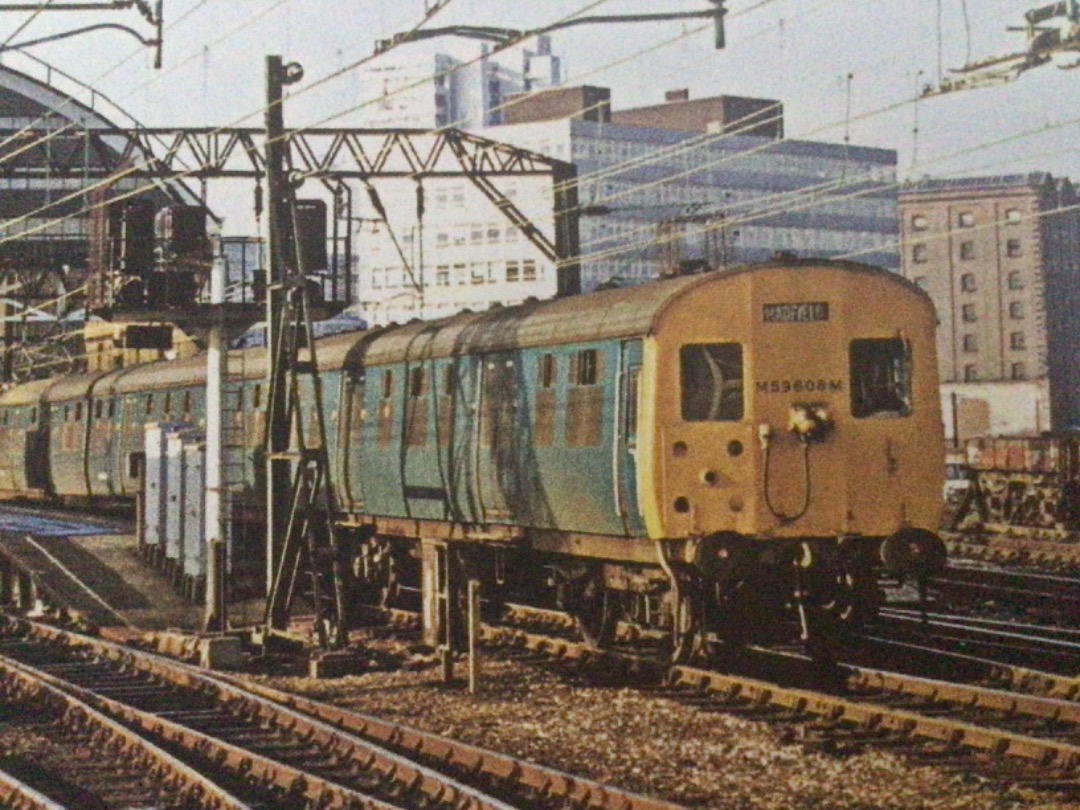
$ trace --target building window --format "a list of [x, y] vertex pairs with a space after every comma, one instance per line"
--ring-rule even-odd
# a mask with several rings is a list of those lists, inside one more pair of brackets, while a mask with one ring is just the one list
[[963, 350], [966, 352], [977, 352], [977, 340], [975, 334], [967, 334], [963, 336]]
[[498, 227], [487, 227], [487, 241], [490, 243], [495, 243], [499, 242], [501, 234], [501, 229]]
[[450, 274], [448, 265], [439, 265], [436, 270], [436, 286], [449, 286], [450, 282]]
[[1024, 316], [1024, 309], [1023, 302], [1019, 301], [1014, 301], [1009, 303], [1009, 316], [1013, 319], [1022, 319]]
[[508, 261], [506, 264], [506, 282], [516, 282], [520, 280], [520, 264], [516, 261]]
[[1018, 271], [1012, 271], [1008, 273], [1007, 280], [1008, 288], [1012, 290], [1019, 290], [1024, 288], [1024, 284], [1022, 274]]
[[960, 243], [960, 259], [965, 260], [970, 260], [975, 258], [975, 245], [974, 241], [964, 241]]
[[1023, 350], [1025, 347], [1025, 334], [1022, 332], [1012, 332], [1010, 335], [1010, 348], [1016, 350]]
[[916, 263], [924, 263], [928, 261], [928, 252], [926, 244], [921, 243], [919, 244], [915, 244], [912, 249], [912, 260]]
[[961, 212], [958, 217], [958, 225], [962, 228], [970, 228], [975, 226], [975, 218], [973, 212]]
[[964, 380], [968, 382], [973, 382], [978, 380], [978, 376], [975, 364], [970, 364], [964, 366]]
[[536, 280], [537, 276], [536, 261], [531, 259], [528, 259], [523, 261], [523, 272], [522, 276], [523, 280], [527, 282]]
[[963, 321], [969, 323], [974, 323], [977, 319], [976, 307], [972, 304], [964, 304], [961, 311]]
[[912, 230], [921, 231], [928, 229], [928, 222], [926, 216], [921, 214], [916, 214], [911, 217], [911, 224]]
[[974, 274], [970, 273], [966, 273], [961, 276], [961, 289], [965, 292], [974, 292], [976, 289], [976, 279]]
[[1017, 238], [1011, 238], [1006, 241], [1006, 255], [1011, 258], [1017, 258], [1022, 256], [1022, 249], [1021, 240]]
[[1023, 380], [1027, 379], [1026, 366], [1024, 362], [1018, 362], [1011, 364], [1011, 378], [1014, 380]]
[[1010, 208], [1005, 211], [1005, 220], [1006, 224], [1016, 224], [1020, 222], [1022, 217], [1020, 209], [1015, 208]]

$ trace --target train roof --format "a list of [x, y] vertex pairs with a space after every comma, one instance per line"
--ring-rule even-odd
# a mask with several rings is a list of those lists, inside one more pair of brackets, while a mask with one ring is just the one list
[[744, 274], [772, 269], [821, 267], [848, 272], [870, 273], [892, 281], [930, 301], [925, 291], [895, 273], [850, 261], [794, 259], [777, 261], [657, 281], [639, 285], [476, 313], [466, 313], [439, 321], [417, 321], [401, 326], [369, 331], [357, 341], [347, 362], [382, 363], [396, 362], [405, 357], [440, 357], [479, 351], [484, 352], [530, 347], [564, 345], [647, 335], [653, 332], [659, 315], [668, 303], [694, 288], [723, 282]]
[[[793, 259], [757, 264], [546, 301], [532, 301], [519, 306], [464, 313], [439, 321], [421, 321], [329, 336], [317, 341], [320, 370], [331, 370], [359, 363], [395, 363], [407, 357], [439, 357], [531, 347], [564, 345], [647, 335], [655, 330], [657, 319], [667, 304], [696, 287], [719, 283], [744, 274], [773, 269], [822, 267], [841, 271], [873, 274], [929, 301], [927, 293], [896, 273], [856, 262], [818, 259]], [[100, 372], [24, 383], [0, 395], [0, 405], [36, 404], [45, 394], [50, 402], [85, 396], [90, 383], [100, 378], [99, 393], [123, 393], [206, 384], [206, 353], [187, 358], [157, 362], [106, 372]], [[263, 347], [235, 351], [243, 355], [242, 375], [248, 379], [265, 376], [267, 352]]]
[[7, 406], [15, 406], [34, 405], [38, 404], [44, 394], [57, 381], [54, 379], [35, 380], [20, 384], [0, 394], [0, 407]]

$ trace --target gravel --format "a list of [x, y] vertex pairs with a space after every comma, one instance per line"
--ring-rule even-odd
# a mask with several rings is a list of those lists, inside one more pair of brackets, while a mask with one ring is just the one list
[[[631, 791], [657, 796], [694, 808], [774, 808], [778, 810], [860, 808], [999, 810], [1006, 808], [1080, 808], [1080, 795], [1038, 791], [999, 778], [992, 780], [969, 771], [920, 761], [926, 749], [900, 748], [892, 752], [880, 744], [860, 745], [846, 735], [831, 735], [817, 725], [779, 716], [764, 719], [759, 712], [709, 708], [693, 700], [634, 686], [599, 686], [559, 671], [559, 667], [509, 653], [487, 652], [482, 664], [480, 690], [471, 696], [461, 681], [445, 685], [434, 659], [392, 641], [365, 642], [366, 673], [320, 682], [303, 677], [256, 676], [277, 687], [534, 761]], [[464, 678], [464, 661], [457, 666], [459, 677]]]

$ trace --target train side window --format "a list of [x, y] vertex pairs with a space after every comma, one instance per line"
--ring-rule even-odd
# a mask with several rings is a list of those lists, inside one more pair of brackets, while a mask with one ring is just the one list
[[102, 418], [103, 413], [104, 401], [99, 399], [95, 401], [94, 408], [94, 418], [98, 419]]
[[153, 394], [147, 394], [145, 401], [145, 414], [148, 416], [152, 414], [153, 408], [153, 404], [154, 398]]
[[116, 404], [114, 399], [110, 399], [108, 405], [107, 413], [109, 418], [114, 418], [116, 411]]
[[719, 343], [715, 344], [689, 344], [680, 348], [680, 376], [682, 404], [682, 418], [686, 421], [740, 421], [744, 414], [743, 354], [742, 345], [737, 343]]
[[538, 383], [541, 388], [550, 388], [554, 385], [556, 373], [556, 362], [553, 354], [548, 353], [541, 356], [538, 360]]
[[911, 357], [908, 342], [899, 338], [853, 340], [850, 346], [851, 413], [855, 418], [887, 418], [908, 416], [912, 413], [911, 398]]
[[167, 417], [170, 415], [172, 406], [172, 392], [167, 392], [165, 396], [164, 405], [164, 413]]
[[262, 391], [261, 384], [257, 383], [254, 385], [253, 398], [253, 407], [257, 409], [261, 408], [262, 404], [262, 400], [261, 395]]
[[70, 421], [70, 406], [66, 405], [63, 408], [63, 421], [66, 422]]
[[37, 424], [38, 418], [38, 408], [35, 406], [31, 408], [30, 417], [30, 422], [33, 426], [33, 424]]
[[389, 368], [383, 371], [382, 399], [391, 399], [393, 392], [393, 372]]
[[571, 359], [569, 374], [571, 383], [575, 385], [596, 385], [600, 377], [598, 351], [595, 349], [579, 350]]
[[190, 389], [184, 390], [183, 401], [183, 413], [186, 415], [190, 414], [192, 409], [192, 393]]
[[454, 365], [451, 363], [443, 367], [442, 372], [442, 393], [447, 396], [452, 396], [454, 392]]
[[414, 398], [421, 397], [424, 393], [424, 369], [421, 367], [415, 367], [409, 370], [409, 397]]

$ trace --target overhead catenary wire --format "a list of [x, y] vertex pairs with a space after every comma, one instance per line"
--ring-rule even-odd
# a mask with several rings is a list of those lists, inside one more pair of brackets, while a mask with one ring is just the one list
[[670, 179], [672, 178], [668, 178], [666, 179]]

